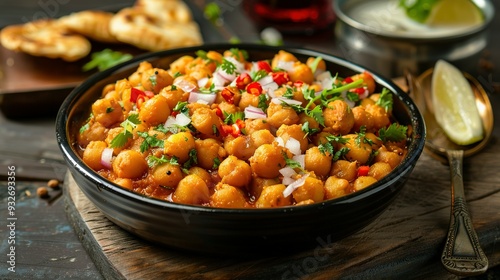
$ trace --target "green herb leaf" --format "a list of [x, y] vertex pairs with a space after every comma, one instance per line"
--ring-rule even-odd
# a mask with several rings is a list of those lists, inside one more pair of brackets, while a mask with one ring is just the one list
[[423, 23], [426, 21], [432, 10], [433, 6], [440, 0], [400, 0], [399, 5], [404, 8], [408, 17], [418, 22]]
[[267, 95], [265, 94], [260, 94], [258, 97], [258, 106], [256, 106], [264, 111], [262, 112], [266, 112], [268, 108], [268, 103]]
[[407, 136], [407, 131], [408, 127], [406, 126], [395, 123], [394, 123], [389, 126], [389, 127], [385, 128], [381, 128], [378, 133], [379, 133], [379, 137], [382, 141], [386, 142], [388, 141], [399, 142], [405, 140]]
[[386, 112], [392, 110], [393, 104], [393, 100], [391, 92], [388, 89], [384, 88], [383, 89], [378, 100], [376, 101], [376, 105], [377, 105], [385, 109]]
[[310, 67], [313, 73], [315, 73], [317, 69], [317, 67], [320, 61], [322, 61], [322, 57], [318, 56], [319, 57], [316, 57], [314, 61], [311, 63]]
[[133, 133], [132, 132], [135, 127], [142, 122], [139, 119], [139, 115], [137, 114], [131, 114], [127, 119], [120, 124], [120, 126], [124, 128], [124, 131], [113, 138], [111, 142], [110, 143], [110, 147], [113, 148], [118, 148], [122, 147], [127, 143], [128, 139], [132, 138], [133, 137]]
[[114, 51], [108, 48], [99, 52], [95, 52], [91, 54], [91, 60], [82, 67], [82, 71], [89, 71], [96, 68], [100, 71], [102, 71], [120, 63], [130, 60], [133, 56], [130, 54], [123, 53], [118, 51]]
[[164, 164], [167, 163], [174, 165], [179, 165], [178, 160], [178, 158], [174, 156], [170, 158], [169, 158], [164, 155], [163, 155], [159, 158], [155, 156], [151, 155], [147, 157], [147, 162], [149, 167], [152, 168], [158, 165]]
[[221, 65], [220, 64], [221, 69], [225, 71], [228, 74], [234, 74], [236, 69], [236, 67], [233, 63], [228, 60], [224, 58], [223, 57], [223, 61]]
[[163, 148], [164, 146], [164, 141], [160, 139], [157, 138], [157, 134], [156, 134], [152, 136], [147, 133], [149, 132], [137, 132], [137, 133], [140, 137], [144, 138], [144, 140], [141, 145], [140, 147], [140, 151], [143, 152], [144, 152], [151, 148], [156, 147]]

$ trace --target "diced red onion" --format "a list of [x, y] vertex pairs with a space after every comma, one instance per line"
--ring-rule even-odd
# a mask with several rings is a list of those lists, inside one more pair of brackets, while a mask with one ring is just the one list
[[265, 112], [261, 109], [250, 105], [244, 109], [245, 118], [252, 119], [260, 119], [267, 118], [267, 116]]
[[111, 169], [111, 164], [113, 153], [113, 149], [111, 148], [105, 148], [102, 153], [101, 155], [101, 159], [100, 161], [103, 166], [108, 169]]
[[294, 155], [292, 159], [300, 164], [302, 168], [305, 168], [305, 155], [303, 154], [299, 154], [301, 155]]
[[285, 145], [285, 146], [292, 154], [296, 155], [300, 155], [301, 153], [301, 151], [300, 142], [296, 139], [292, 137], [290, 137], [287, 141]]
[[204, 88], [209, 80], [209, 78], [208, 77], [204, 77], [198, 80], [198, 87], [200, 88]]
[[266, 75], [268, 76], [265, 76], [258, 80], [258, 82], [261, 86], [265, 86], [266, 85], [274, 82], [274, 80], [272, 76], [270, 75]]
[[294, 61], [285, 61], [279, 60], [277, 63], [277, 68], [282, 69], [286, 71], [291, 72], [293, 70], [294, 66]]
[[283, 185], [287, 186], [291, 184], [296, 181], [294, 178], [290, 177], [283, 177], [282, 182]]
[[180, 113], [176, 115], [175, 120], [177, 123], [179, 125], [184, 127], [191, 123], [191, 119], [189, 117], [182, 113]]
[[275, 137], [275, 140], [278, 144], [278, 146], [285, 147], [285, 143], [283, 139], [284, 138], [282, 138], [278, 136], [279, 137]]
[[229, 82], [233, 81], [236, 77], [237, 76], [233, 73], [234, 74], [230, 74], [221, 69], [217, 69], [214, 74], [216, 73], [222, 77], [224, 79]]
[[294, 189], [295, 190], [304, 184], [306, 180], [309, 175], [309, 173], [308, 173], [306, 174], [305, 174], [300, 178], [296, 180], [292, 183], [287, 186], [283, 192], [284, 197], [288, 197], [289, 195], [293, 193]]
[[175, 86], [180, 88], [185, 92], [190, 92], [196, 89], [196, 85], [193, 84], [188, 81], [187, 81], [183, 79], [178, 79], [174, 84]]
[[216, 94], [208, 93], [207, 94], [198, 92], [196, 91], [191, 91], [188, 99], [188, 103], [201, 103], [210, 105], [214, 103], [216, 98]]
[[231, 82], [227, 79], [223, 77], [218, 71], [214, 72], [212, 81], [215, 87], [223, 87], [227, 84], [225, 83]]
[[274, 97], [276, 98], [272, 98], [271, 101], [272, 102], [276, 104], [282, 104], [283, 102], [288, 104], [289, 105], [302, 105], [302, 102], [297, 100], [285, 98], [283, 97]]
[[297, 175], [297, 174], [294, 169], [288, 166], [285, 167], [280, 169], [279, 171], [282, 176], [287, 177], [291, 177], [295, 175]]

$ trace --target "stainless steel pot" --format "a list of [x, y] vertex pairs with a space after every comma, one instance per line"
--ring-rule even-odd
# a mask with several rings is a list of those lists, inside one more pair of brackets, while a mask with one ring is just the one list
[[[383, 23], [397, 15], [394, 11], [398, 1], [370, 0], [335, 0], [334, 7], [337, 17], [337, 22], [335, 28], [338, 46], [345, 58], [390, 77], [402, 76], [405, 70], [419, 73], [434, 65], [438, 59], [444, 59], [454, 64], [465, 71], [476, 73], [481, 52], [487, 44], [489, 26], [494, 16], [494, 8], [491, 2], [487, 0], [473, 0], [483, 12], [485, 19], [482, 25], [464, 30], [464, 32], [446, 35], [416, 34], [409, 32], [398, 32], [385, 28]], [[353, 17], [353, 11], [361, 4], [365, 5], [369, 2], [384, 2], [387, 7], [385, 11], [367, 21], [361, 21]]]

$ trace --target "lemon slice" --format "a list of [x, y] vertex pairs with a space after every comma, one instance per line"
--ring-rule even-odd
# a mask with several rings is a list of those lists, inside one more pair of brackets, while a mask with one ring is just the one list
[[476, 4], [469, 0], [440, 0], [432, 9], [430, 14], [425, 23], [431, 26], [440, 26], [445, 25], [450, 26], [474, 26], [483, 23], [484, 19], [483, 13]]
[[470, 85], [461, 71], [449, 63], [443, 60], [439, 60], [435, 66], [432, 78], [432, 101], [436, 120], [450, 140], [460, 145], [468, 145], [483, 139], [483, 130], [482, 121], [474, 99], [474, 94]]

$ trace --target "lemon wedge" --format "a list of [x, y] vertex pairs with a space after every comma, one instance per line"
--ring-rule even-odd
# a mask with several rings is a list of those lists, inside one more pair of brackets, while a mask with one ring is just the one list
[[436, 120], [450, 140], [460, 145], [468, 145], [483, 139], [483, 127], [481, 118], [475, 102], [474, 94], [470, 85], [461, 71], [451, 64], [443, 60], [439, 60], [435, 66], [432, 78], [432, 101]]
[[440, 0], [432, 9], [429, 16], [426, 21], [426, 24], [430, 26], [441, 26], [445, 25], [450, 26], [474, 26], [483, 23], [484, 19], [483, 13], [475, 3], [470, 0]]

